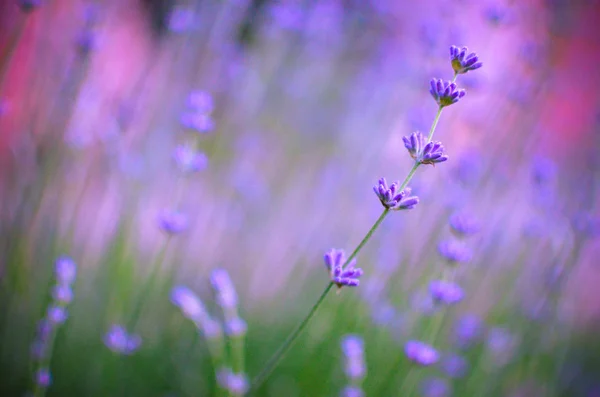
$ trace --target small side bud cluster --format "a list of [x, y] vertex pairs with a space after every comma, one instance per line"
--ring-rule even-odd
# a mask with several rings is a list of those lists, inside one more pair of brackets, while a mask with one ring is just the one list
[[446, 260], [449, 265], [455, 265], [463, 263], [467, 263], [471, 260], [473, 255], [471, 250], [462, 241], [452, 240], [446, 240], [439, 243], [438, 247], [438, 251], [442, 257]]
[[113, 352], [122, 355], [130, 355], [137, 351], [140, 348], [142, 341], [140, 336], [136, 334], [129, 334], [123, 325], [113, 324], [106, 333], [103, 340], [105, 345]]
[[464, 89], [458, 89], [456, 83], [449, 81], [444, 81], [441, 79], [435, 79], [435, 78], [430, 81], [430, 93], [436, 102], [440, 107], [445, 107], [456, 103], [467, 94]]
[[355, 287], [360, 284], [359, 278], [364, 274], [361, 268], [355, 268], [356, 260], [354, 259], [347, 263], [345, 252], [342, 250], [332, 249], [324, 255], [325, 265], [329, 272], [331, 281], [337, 285], [339, 289], [344, 286]]
[[483, 66], [483, 65], [476, 53], [472, 52], [470, 54], [467, 47], [460, 48], [454, 45], [450, 47], [450, 55], [451, 63], [452, 67], [456, 74], [464, 74], [470, 71], [478, 69]]
[[481, 226], [478, 220], [469, 214], [457, 212], [452, 215], [449, 220], [449, 224], [452, 232], [459, 238], [463, 238], [474, 235], [480, 231]]
[[417, 163], [434, 165], [448, 160], [448, 156], [445, 154], [445, 150], [441, 143], [432, 141], [428, 143], [425, 136], [419, 132], [415, 132], [407, 137], [403, 137], [403, 141], [406, 148], [411, 156]]
[[68, 316], [67, 306], [69, 305], [73, 298], [72, 286], [75, 280], [77, 271], [77, 267], [74, 261], [68, 257], [64, 256], [57, 259], [55, 263], [55, 277], [56, 283], [52, 288], [51, 293], [53, 299], [46, 311], [44, 318], [39, 322], [35, 339], [31, 347], [31, 352], [34, 362], [38, 362], [38, 368], [34, 376], [34, 380], [39, 387], [44, 389], [50, 386], [52, 379], [50, 369], [48, 366], [52, 349], [52, 342], [57, 329], [67, 320]]
[[375, 193], [385, 208], [393, 210], [406, 210], [413, 209], [419, 202], [418, 196], [411, 196], [411, 189], [407, 187], [400, 191], [399, 188], [399, 182], [395, 182], [388, 186], [386, 179], [382, 177], [379, 180], [377, 185], [373, 187]]

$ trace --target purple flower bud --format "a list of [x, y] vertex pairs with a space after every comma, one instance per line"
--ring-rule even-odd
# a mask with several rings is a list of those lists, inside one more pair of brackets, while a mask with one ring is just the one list
[[482, 320], [478, 317], [474, 315], [464, 315], [458, 319], [454, 326], [454, 338], [459, 348], [464, 349], [468, 348], [478, 341], [480, 341], [483, 335], [484, 327]]
[[206, 317], [200, 325], [205, 338], [209, 340], [221, 339], [223, 335], [223, 331], [221, 326], [218, 321], [216, 321], [209, 317]]
[[213, 270], [210, 276], [210, 281], [216, 294], [216, 301], [222, 308], [229, 309], [236, 308], [238, 304], [237, 294], [228, 273], [225, 269], [219, 268]]
[[243, 396], [247, 391], [249, 387], [249, 383], [248, 379], [246, 375], [242, 373], [235, 373], [229, 368], [225, 367], [218, 370], [217, 373], [217, 381], [221, 387], [227, 390], [231, 393], [236, 396]]
[[448, 106], [457, 102], [463, 97], [465, 96], [466, 92], [462, 89], [458, 89], [456, 84], [449, 81], [444, 81], [440, 79], [432, 79], [430, 82], [430, 93], [440, 107]]
[[46, 388], [50, 386], [52, 382], [52, 379], [51, 374], [49, 368], [41, 368], [36, 372], [35, 377], [35, 382], [42, 388]]
[[442, 369], [447, 376], [451, 378], [461, 378], [465, 376], [468, 371], [469, 365], [467, 361], [463, 356], [456, 354], [445, 355], [442, 359], [441, 364]]
[[245, 335], [247, 331], [247, 324], [242, 318], [236, 317], [226, 322], [225, 327], [226, 334], [231, 337], [240, 337]]
[[445, 379], [437, 378], [426, 378], [420, 385], [421, 396], [426, 397], [447, 397], [451, 395], [451, 387], [449, 383]]
[[363, 340], [360, 336], [351, 334], [343, 337], [341, 343], [341, 347], [345, 357], [345, 371], [348, 378], [356, 380], [363, 379], [366, 373], [366, 368], [364, 360], [364, 344]]
[[451, 64], [454, 71], [458, 74], [463, 74], [469, 71], [476, 70], [482, 66], [482, 62], [480, 62], [478, 56], [473, 52], [468, 54], [468, 48], [466, 47], [459, 48], [454, 45], [450, 47], [451, 60]]
[[513, 358], [518, 342], [516, 336], [509, 332], [506, 328], [495, 327], [489, 330], [486, 342], [486, 346], [492, 357], [494, 364], [498, 366], [504, 366]]
[[446, 240], [441, 242], [438, 246], [438, 251], [442, 257], [443, 257], [451, 264], [468, 263], [472, 257], [472, 253], [470, 249], [463, 243], [459, 241], [451, 240]]
[[164, 209], [160, 214], [158, 219], [159, 223], [159, 227], [165, 232], [172, 235], [179, 234], [185, 230], [188, 226], [188, 218], [183, 214], [177, 211]]
[[54, 325], [58, 325], [64, 323], [68, 317], [68, 313], [66, 309], [64, 307], [56, 306], [52, 306], [48, 308], [47, 315], [48, 320], [50, 324]]
[[141, 337], [137, 335], [130, 335], [123, 326], [114, 324], [111, 327], [104, 338], [104, 343], [109, 349], [118, 354], [129, 355], [138, 350], [141, 345]]
[[214, 108], [214, 103], [211, 95], [205, 91], [192, 91], [188, 97], [187, 106], [192, 110], [204, 114], [208, 114], [212, 112]]
[[55, 273], [57, 280], [59, 284], [68, 286], [74, 282], [76, 275], [77, 268], [75, 262], [71, 258], [66, 256], [62, 256], [57, 259], [55, 263]]
[[40, 361], [46, 356], [47, 350], [47, 345], [44, 341], [40, 340], [36, 340], [32, 343], [31, 348], [31, 355], [34, 360], [36, 360]]
[[197, 323], [203, 322], [208, 316], [206, 309], [199, 298], [189, 289], [183, 286], [177, 286], [172, 289], [171, 294], [171, 302], [175, 305], [179, 307], [185, 317]]
[[449, 282], [440, 280], [436, 280], [431, 282], [429, 286], [429, 290], [432, 297], [436, 302], [441, 303], [447, 305], [452, 305], [457, 303], [461, 301], [464, 297], [464, 293], [461, 287], [454, 283]]
[[449, 222], [451, 229], [453, 233], [460, 237], [464, 237], [472, 235], [477, 233], [480, 229], [480, 225], [478, 221], [473, 217], [465, 213], [459, 213], [457, 212], [450, 217]]
[[181, 117], [181, 123], [184, 127], [189, 129], [194, 130], [199, 133], [205, 133], [210, 131], [214, 129], [214, 122], [210, 115], [196, 112], [185, 112]]
[[71, 302], [73, 297], [73, 293], [70, 287], [65, 285], [60, 285], [60, 284], [53, 287], [52, 294], [53, 298], [57, 303], [65, 305]]
[[185, 173], [189, 173], [196, 172], [202, 170], [206, 168], [208, 164], [208, 158], [202, 153], [195, 150], [191, 147], [187, 145], [180, 145], [175, 148], [173, 155], [173, 158], [176, 164], [181, 171]]
[[443, 162], [448, 160], [448, 156], [444, 152], [444, 148], [440, 142], [428, 142], [423, 134], [417, 131], [413, 133], [408, 137], [403, 137], [404, 144], [412, 158], [421, 164], [433, 164]]
[[363, 273], [362, 269], [353, 267], [356, 265], [356, 260], [354, 259], [344, 266], [347, 259], [343, 250], [332, 249], [324, 255], [324, 261], [326, 266], [329, 271], [331, 281], [335, 283], [340, 288], [343, 286], [347, 286], [354, 287], [359, 285], [359, 279]]
[[342, 389], [342, 390], [340, 394], [340, 397], [364, 397], [365, 395], [364, 391], [359, 387], [357, 386], [347, 386]]
[[405, 345], [405, 353], [408, 359], [417, 364], [423, 366], [429, 366], [434, 364], [438, 362], [439, 358], [439, 353], [431, 346], [423, 342], [415, 340], [409, 340]]
[[380, 200], [383, 206], [386, 208], [394, 210], [402, 210], [413, 209], [418, 204], [419, 200], [417, 196], [410, 196], [412, 190], [408, 187], [401, 191], [398, 191], [399, 187], [399, 183], [395, 182], [388, 186], [385, 178], [380, 178], [377, 185], [373, 187], [374, 192]]

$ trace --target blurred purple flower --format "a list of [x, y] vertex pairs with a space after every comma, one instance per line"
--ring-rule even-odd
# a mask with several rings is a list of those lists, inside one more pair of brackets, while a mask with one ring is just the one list
[[187, 100], [187, 105], [189, 109], [199, 113], [209, 115], [214, 109], [214, 104], [212, 96], [208, 92], [199, 90], [190, 93]]
[[214, 320], [210, 317], [206, 317], [200, 325], [200, 327], [206, 339], [210, 340], [221, 339], [223, 335], [223, 330], [219, 322]]
[[452, 240], [446, 240], [439, 243], [438, 247], [438, 251], [443, 258], [444, 258], [451, 264], [467, 263], [471, 260], [472, 256], [472, 252], [465, 244], [460, 241]]
[[57, 280], [58, 284], [67, 286], [71, 285], [74, 281], [76, 276], [77, 268], [75, 262], [71, 258], [66, 256], [62, 256], [57, 259], [55, 263], [55, 273]]
[[231, 309], [237, 307], [238, 303], [238, 298], [232, 281], [227, 271], [221, 268], [217, 268], [211, 272], [210, 279], [211, 284], [216, 294], [216, 300], [219, 306], [225, 309]]
[[457, 102], [467, 94], [463, 89], [458, 89], [456, 84], [452, 82], [434, 78], [430, 82], [430, 93], [440, 107], [443, 107], [451, 105]]
[[225, 331], [228, 336], [233, 337], [240, 337], [245, 335], [247, 331], [247, 323], [242, 319], [238, 317], [234, 317], [234, 318], [230, 320], [225, 323]]
[[200, 133], [205, 133], [210, 131], [214, 129], [214, 122], [210, 115], [196, 112], [184, 112], [180, 119], [182, 126]]
[[354, 259], [344, 266], [346, 259], [345, 252], [342, 250], [332, 249], [324, 255], [324, 262], [330, 274], [330, 280], [340, 288], [343, 286], [355, 287], [359, 285], [359, 279], [363, 273], [362, 269], [358, 268], [355, 268], [356, 263], [356, 259]]
[[457, 212], [450, 216], [449, 222], [451, 229], [453, 233], [460, 237], [464, 237], [472, 235], [478, 233], [481, 227], [477, 219], [467, 213], [461, 212]]
[[385, 208], [395, 210], [402, 210], [413, 209], [418, 204], [419, 200], [417, 196], [410, 196], [412, 190], [408, 187], [401, 191], [398, 191], [399, 187], [399, 183], [395, 182], [388, 186], [385, 178], [380, 178], [377, 185], [373, 187], [375, 193]]
[[59, 284], [60, 285], [55, 285], [52, 289], [52, 295], [54, 300], [58, 303], [63, 305], [68, 304], [72, 301], [73, 295], [72, 289], [68, 286]]
[[421, 382], [420, 387], [421, 397], [447, 397], [451, 395], [451, 387], [447, 380], [439, 378], [427, 378]]
[[249, 386], [249, 382], [247, 376], [244, 374], [237, 374], [233, 372], [230, 368], [225, 367], [218, 370], [217, 373], [217, 381], [221, 387], [225, 389], [231, 393], [236, 396], [241, 396], [245, 394]]
[[50, 386], [52, 382], [52, 377], [49, 368], [41, 368], [36, 372], [35, 377], [35, 382], [42, 388], [46, 388]]
[[208, 316], [208, 314], [201, 300], [189, 289], [183, 286], [175, 286], [171, 292], [171, 301], [175, 306], [179, 307], [185, 317], [193, 321], [198, 324], [202, 323]]
[[129, 355], [135, 352], [141, 345], [141, 337], [137, 335], [130, 335], [123, 326], [114, 324], [110, 328], [104, 338], [104, 343], [109, 349], [118, 354]]
[[448, 156], [444, 152], [444, 148], [440, 142], [427, 142], [426, 137], [419, 131], [413, 133], [408, 137], [403, 137], [403, 142], [411, 157], [421, 164], [433, 164], [443, 162], [448, 160]]
[[467, 314], [460, 317], [454, 325], [454, 330], [453, 330], [455, 342], [459, 348], [464, 349], [471, 347], [474, 344], [480, 341], [483, 335], [484, 327], [483, 321], [477, 316], [471, 314]]
[[461, 287], [455, 283], [453, 283], [441, 280], [434, 280], [429, 285], [429, 290], [432, 297], [436, 302], [441, 303], [447, 305], [452, 305], [457, 303], [461, 301], [464, 297], [464, 293]]
[[573, 228], [576, 232], [589, 238], [593, 238], [600, 235], [600, 217], [594, 215], [588, 212], [583, 211], [576, 214], [572, 219], [572, 224]]
[[47, 318], [51, 325], [58, 325], [64, 323], [68, 317], [68, 313], [66, 309], [60, 306], [53, 305], [48, 308], [47, 313]]
[[443, 357], [440, 364], [443, 371], [448, 377], [453, 378], [462, 378], [467, 374], [469, 367], [468, 361], [462, 356], [457, 354], [448, 354]]
[[202, 153], [197, 151], [189, 145], [178, 145], [175, 149], [173, 154], [173, 158], [176, 164], [181, 171], [185, 173], [189, 173], [196, 172], [202, 170], [206, 168], [208, 164], [208, 158]]
[[340, 393], [340, 397], [364, 397], [365, 395], [364, 391], [359, 387], [355, 386], [347, 386], [342, 389]]
[[451, 63], [453, 70], [458, 74], [463, 74], [469, 71], [476, 70], [482, 66], [482, 62], [480, 62], [478, 56], [473, 52], [469, 53], [467, 47], [460, 48], [454, 45], [450, 47]]
[[168, 19], [167, 25], [169, 30], [174, 33], [183, 33], [190, 30], [193, 26], [195, 21], [195, 15], [193, 10], [189, 8], [182, 6], [176, 6], [171, 12]]
[[349, 334], [342, 337], [341, 346], [343, 352], [345, 356], [345, 373], [349, 379], [358, 380], [364, 378], [366, 370], [364, 359], [364, 341], [359, 335]]
[[417, 364], [423, 366], [429, 366], [434, 364], [438, 362], [439, 358], [439, 353], [431, 346], [423, 342], [415, 340], [409, 340], [405, 345], [404, 351], [408, 359]]
[[179, 234], [185, 230], [188, 226], [188, 219], [186, 215], [177, 211], [164, 209], [160, 214], [158, 220], [160, 229], [167, 233], [172, 235]]
[[555, 163], [551, 160], [547, 158], [543, 157], [537, 157], [533, 159], [532, 170], [532, 177], [535, 183], [539, 185], [544, 186], [550, 183], [556, 177], [557, 171], [557, 167]]
[[492, 357], [494, 364], [498, 366], [506, 365], [513, 357], [518, 344], [517, 337], [506, 329], [498, 327], [494, 327], [489, 330], [486, 341], [486, 346]]
[[33, 10], [41, 5], [41, 0], [19, 0], [18, 2], [20, 7], [22, 11], [27, 13], [33, 11]]

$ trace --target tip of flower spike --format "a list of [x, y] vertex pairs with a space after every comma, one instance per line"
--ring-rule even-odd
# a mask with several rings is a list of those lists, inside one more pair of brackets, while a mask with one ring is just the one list
[[476, 53], [472, 52], [470, 54], [467, 47], [460, 48], [454, 45], [450, 47], [451, 63], [453, 69], [456, 74], [463, 74], [473, 70], [478, 69], [484, 65], [479, 59]]

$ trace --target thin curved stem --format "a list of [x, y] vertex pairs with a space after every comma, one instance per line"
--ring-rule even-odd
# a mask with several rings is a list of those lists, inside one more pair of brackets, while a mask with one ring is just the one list
[[277, 351], [273, 355], [262, 370], [256, 377], [247, 394], [249, 396], [259, 388], [268, 377], [286, 352], [292, 345], [295, 340], [309, 322], [316, 312], [318, 308], [334, 285], [334, 283], [330, 282], [325, 289], [318, 300], [313, 306], [308, 314], [304, 319], [288, 337]]
[[443, 108], [443, 106], [439, 106], [435, 117], [429, 132], [427, 140], [428, 142], [431, 141], [432, 138], [435, 130], [439, 121]]

